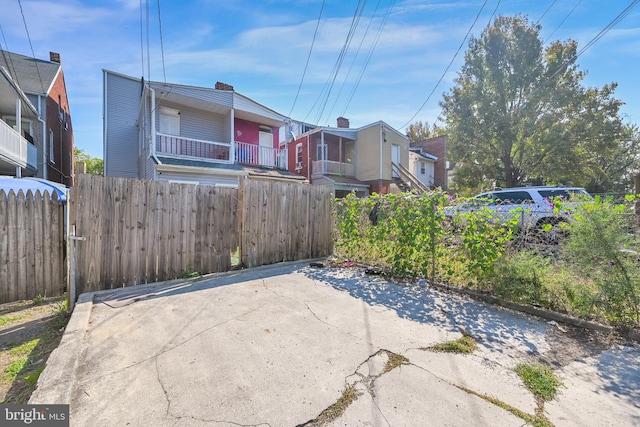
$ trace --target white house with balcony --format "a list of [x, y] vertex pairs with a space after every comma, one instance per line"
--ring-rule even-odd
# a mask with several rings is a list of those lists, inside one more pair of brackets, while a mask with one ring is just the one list
[[37, 162], [37, 151], [34, 138], [33, 123], [37, 121], [38, 115], [37, 111], [26, 95], [16, 83], [9, 73], [4, 67], [0, 67], [0, 115], [2, 119], [0, 123], [0, 175], [24, 176], [32, 176], [38, 171]]
[[148, 81], [103, 69], [104, 97], [104, 124], [103, 128], [105, 175], [188, 183], [236, 187], [240, 178], [277, 180], [291, 182], [308, 182], [305, 178], [288, 170], [287, 118], [235, 91], [232, 86], [219, 82], [212, 88]]

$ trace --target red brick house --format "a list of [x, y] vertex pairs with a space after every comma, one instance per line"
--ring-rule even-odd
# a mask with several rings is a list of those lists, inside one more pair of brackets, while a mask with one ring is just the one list
[[0, 161], [0, 175], [33, 176], [61, 183], [67, 186], [73, 185], [73, 155], [74, 141], [70, 110], [64, 75], [59, 54], [51, 51], [49, 61], [0, 50], [0, 66], [5, 79], [6, 87], [11, 87], [13, 91], [0, 91], [0, 117], [3, 130], [0, 140], [0, 147], [16, 153], [27, 152], [26, 161], [21, 161], [19, 156], [4, 156]]

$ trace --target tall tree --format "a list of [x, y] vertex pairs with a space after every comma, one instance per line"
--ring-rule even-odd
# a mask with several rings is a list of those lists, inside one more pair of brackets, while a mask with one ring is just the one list
[[103, 159], [93, 157], [88, 154], [81, 149], [77, 148], [74, 148], [74, 163], [82, 162], [86, 164], [86, 171], [88, 174], [99, 175], [104, 175], [104, 163]]
[[471, 38], [464, 63], [453, 86], [440, 103], [449, 133], [449, 159], [459, 165], [454, 178], [458, 188], [474, 189], [496, 185], [510, 187], [530, 183], [586, 185], [592, 178], [598, 167], [594, 152], [615, 153], [624, 137], [625, 128], [618, 114], [622, 102], [612, 97], [617, 84], [605, 85], [602, 89], [582, 87], [581, 82], [585, 76], [575, 63], [577, 43], [571, 40], [564, 42], [557, 41], [544, 48], [539, 35], [541, 27], [522, 16], [508, 17], [500, 16], [477, 38]]
[[439, 136], [444, 133], [444, 129], [436, 125], [435, 123], [430, 127], [428, 122], [417, 121], [416, 123], [410, 124], [406, 132], [406, 136], [409, 138], [410, 142], [417, 142], [425, 140], [434, 137]]

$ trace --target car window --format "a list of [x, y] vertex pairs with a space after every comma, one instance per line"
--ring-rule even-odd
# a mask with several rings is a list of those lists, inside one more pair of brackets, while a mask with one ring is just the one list
[[468, 201], [470, 207], [479, 207], [492, 205], [496, 204], [495, 194], [491, 193], [485, 193], [479, 195]]
[[520, 204], [533, 203], [533, 199], [529, 193], [525, 191], [510, 191], [512, 192], [495, 193], [496, 198], [497, 198], [499, 203], [504, 204]]
[[586, 191], [579, 189], [550, 189], [546, 190], [539, 190], [540, 195], [544, 198], [548, 198], [561, 197], [564, 199], [569, 200], [573, 197], [577, 196], [580, 197], [590, 197]]

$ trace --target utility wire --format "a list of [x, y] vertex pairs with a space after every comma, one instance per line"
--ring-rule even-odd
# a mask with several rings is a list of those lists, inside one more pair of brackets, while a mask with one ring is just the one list
[[142, 4], [143, 0], [140, 0], [140, 61], [142, 69], [142, 75], [144, 78], [144, 26], [143, 21], [144, 23], [142, 9], [143, 11]]
[[368, 53], [368, 55], [362, 68], [360, 72], [344, 108], [340, 116], [344, 116], [355, 94], [365, 72], [371, 59], [372, 55], [376, 48], [382, 33], [384, 27], [385, 27], [391, 12], [391, 11], [395, 5], [395, 0], [392, 0], [387, 10], [379, 27], [373, 44]]
[[324, 112], [334, 84], [351, 42], [364, 8], [366, 4], [366, 0], [363, 2], [359, 0], [355, 10], [351, 25], [343, 46], [334, 66], [329, 78], [326, 83], [319, 97], [309, 113], [306, 116], [310, 115], [319, 100], [324, 99], [316, 117], [316, 123], [319, 123]]
[[308, 54], [303, 72], [300, 83], [297, 90], [291, 109], [288, 114], [288, 116], [291, 116], [301, 90], [302, 85], [307, 71], [310, 59], [316, 39], [318, 30], [320, 24], [323, 11], [325, 3], [325, 0], [323, 0], [320, 11], [317, 21], [311, 45]]
[[417, 116], [424, 107], [431, 97], [437, 88], [444, 78], [463, 46], [476, 23], [488, 0], [485, 0], [474, 20], [462, 41], [453, 57], [443, 73], [434, 87], [420, 107], [416, 112], [405, 124], [400, 127], [403, 128], [410, 124], [413, 119]]
[[[6, 50], [2, 50], [2, 54], [5, 62], [10, 69], [9, 72], [12, 73], [12, 77], [20, 87], [19, 77], [15, 69], [15, 64], [14, 64], [12, 55], [10, 54], [8, 44], [5, 37], [4, 32], [0, 24], [0, 32], [2, 36]], [[6, 54], [9, 53], [9, 55]]]
[[162, 60], [162, 65], [164, 81], [165, 85], [167, 82], [166, 78], [165, 61], [164, 52], [163, 39], [162, 24], [161, 15], [160, 4], [160, 0], [157, 0], [158, 14], [159, 27], [160, 39], [161, 50]]
[[558, 0], [554, 0], [547, 8], [545, 11], [536, 22], [536, 24], [537, 26], [546, 15], [549, 11], [555, 4], [557, 1]]
[[39, 71], [38, 62], [36, 59], [28, 28], [23, 10], [23, 8], [20, 0], [18, 0], [18, 2], [20, 9], [23, 21], [28, 39], [35, 65], [38, 77], [41, 85], [42, 93], [45, 93], [45, 90], [43, 81], [41, 75]]
[[548, 41], [572, 14], [580, 3], [581, 3], [581, 0], [578, 0], [577, 2], [571, 10], [558, 25], [552, 32], [544, 41], [543, 44], [546, 44]]

